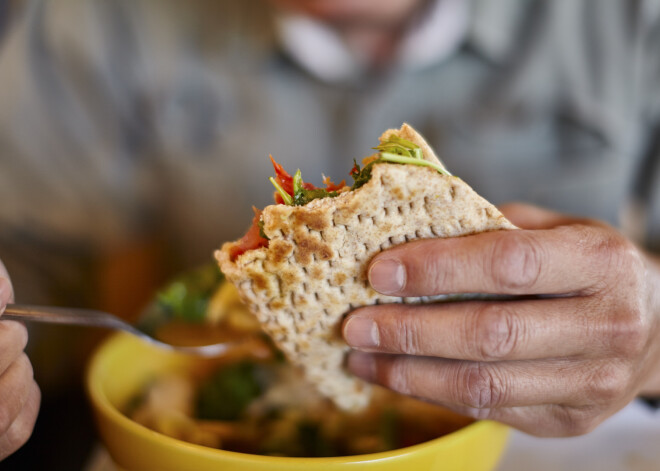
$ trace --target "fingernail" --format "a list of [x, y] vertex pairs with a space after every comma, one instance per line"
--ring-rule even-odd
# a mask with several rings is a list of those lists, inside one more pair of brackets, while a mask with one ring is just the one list
[[371, 286], [377, 291], [384, 294], [391, 294], [396, 293], [402, 290], [405, 283], [406, 275], [404, 266], [397, 259], [386, 259], [382, 260], [378, 260], [371, 265], [368, 276]]
[[353, 351], [348, 358], [348, 368], [353, 374], [362, 378], [368, 381], [372, 381], [375, 377], [375, 361], [372, 354], [357, 351]]
[[357, 348], [364, 348], [377, 347], [379, 344], [379, 332], [377, 324], [370, 318], [354, 315], [348, 319], [344, 329], [344, 334], [346, 342], [351, 346]]

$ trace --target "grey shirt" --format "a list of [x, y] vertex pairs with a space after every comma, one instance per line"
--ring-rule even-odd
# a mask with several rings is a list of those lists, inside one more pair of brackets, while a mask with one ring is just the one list
[[55, 293], [79, 293], [85, 281], [80, 269], [88, 258], [154, 232], [165, 236], [187, 264], [209, 259], [214, 248], [244, 232], [251, 218], [250, 205], [266, 206], [271, 198], [269, 153], [292, 171], [301, 168], [304, 179], [319, 183], [322, 172], [336, 180], [347, 178], [353, 159], [367, 155], [382, 131], [408, 121], [426, 136], [450, 170], [495, 204], [516, 200], [604, 220], [621, 227], [623, 214], [633, 214], [637, 233], [648, 247], [660, 248], [660, 2], [652, 0], [472, 0], [470, 29], [460, 49], [449, 58], [419, 71], [390, 70], [331, 85], [312, 77], [279, 47], [272, 25], [272, 11], [260, 1], [57, 0], [28, 2], [11, 24], [0, 50], [0, 256], [12, 271], [19, 299], [43, 302]]

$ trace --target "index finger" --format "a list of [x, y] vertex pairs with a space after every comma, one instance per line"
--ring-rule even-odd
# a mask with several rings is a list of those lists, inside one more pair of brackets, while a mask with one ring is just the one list
[[427, 296], [450, 293], [532, 294], [587, 294], [597, 288], [613, 259], [613, 254], [620, 254], [619, 248], [626, 249], [626, 240], [613, 231], [606, 231], [602, 228], [583, 225], [569, 225], [546, 230], [505, 230], [447, 239], [431, 239], [406, 243], [379, 254], [371, 263], [368, 273], [371, 286], [381, 293], [399, 296]]

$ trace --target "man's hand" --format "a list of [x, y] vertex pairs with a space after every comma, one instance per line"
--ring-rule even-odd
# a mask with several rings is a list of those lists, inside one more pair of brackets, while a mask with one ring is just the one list
[[506, 216], [523, 230], [490, 232], [466, 237], [411, 242], [389, 250], [375, 257], [368, 270], [372, 287], [385, 294], [400, 296], [418, 296], [448, 293], [486, 293], [522, 296], [514, 300], [474, 301], [421, 306], [394, 304], [367, 307], [354, 311], [346, 320], [342, 329], [347, 343], [360, 351], [350, 354], [348, 366], [357, 375], [400, 392], [442, 404], [465, 415], [496, 420], [537, 436], [568, 436], [585, 434], [641, 393], [660, 392], [660, 279], [658, 265], [611, 227], [598, 222], [574, 219], [529, 206], [511, 205], [502, 209]]
[[[0, 320], [0, 460], [5, 458], [23, 445], [30, 437], [37, 417], [40, 401], [40, 390], [33, 378], [33, 372], [31, 364], [27, 356], [24, 352], [28, 337], [26, 327], [18, 322], [6, 320]], [[13, 301], [13, 290], [6, 271], [0, 261], [0, 315], [4, 311], [6, 304]]]

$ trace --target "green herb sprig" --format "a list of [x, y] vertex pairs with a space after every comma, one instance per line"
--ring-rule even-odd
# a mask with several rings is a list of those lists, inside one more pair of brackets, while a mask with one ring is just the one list
[[446, 169], [434, 162], [424, 160], [422, 150], [419, 146], [412, 142], [394, 135], [392, 135], [385, 141], [372, 149], [379, 150], [378, 158], [370, 162], [362, 170], [355, 160], [353, 169], [350, 174], [354, 180], [351, 190], [359, 188], [370, 180], [373, 165], [377, 163], [386, 162], [431, 167], [443, 175], [452, 176]]
[[433, 162], [421, 159], [399, 155], [387, 152], [381, 152], [379, 160], [388, 162], [404, 164], [411, 164], [413, 165], [430, 167], [436, 170], [440, 173], [448, 176], [452, 175], [439, 165]]
[[294, 175], [293, 180], [293, 188], [294, 192], [293, 203], [294, 205], [303, 206], [315, 199], [330, 197], [335, 197], [338, 195], [337, 191], [328, 192], [328, 190], [320, 188], [308, 190], [303, 187], [303, 182], [300, 169], [298, 169]]
[[416, 159], [423, 160], [423, 156], [421, 148], [417, 145], [405, 139], [393, 135], [386, 141], [373, 148], [383, 153], [388, 153]]
[[382, 160], [377, 159], [369, 163], [362, 169], [360, 167], [354, 159], [354, 166], [351, 175], [354, 181], [353, 185], [351, 187], [351, 191], [359, 188], [368, 182], [371, 178], [371, 172], [374, 164], [379, 162]]
[[286, 205], [293, 205], [293, 200], [291, 196], [292, 195], [289, 195], [273, 177], [269, 177], [269, 180], [273, 185], [282, 198], [282, 199]]
[[286, 192], [276, 180], [272, 177], [268, 178], [279, 194], [286, 205], [294, 205], [303, 206], [315, 199], [330, 197], [336, 197], [339, 193], [336, 191], [330, 191], [321, 188], [311, 189], [304, 188], [303, 182], [300, 169], [298, 169], [294, 175], [293, 180], [293, 196]]
[[263, 220], [261, 218], [258, 222], [259, 232], [260, 237], [264, 238], [262, 239], [270, 240], [268, 236], [265, 233], [264, 226], [265, 224]]

